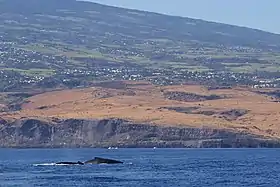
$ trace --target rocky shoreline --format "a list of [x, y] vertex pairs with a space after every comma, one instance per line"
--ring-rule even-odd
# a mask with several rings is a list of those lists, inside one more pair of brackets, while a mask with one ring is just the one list
[[52, 121], [33, 119], [20, 119], [10, 122], [0, 119], [0, 147], [5, 148], [69, 148], [82, 147], [105, 148], [109, 147], [132, 148], [149, 148], [153, 147], [164, 148], [258, 148], [262, 147], [269, 148], [276, 148], [280, 147], [280, 140], [267, 139], [247, 133], [239, 133], [227, 130], [219, 129], [180, 127], [172, 127], [144, 124], [139, 124], [120, 119], [87, 120], [81, 119], [69, 119], [63, 120], [57, 119]]

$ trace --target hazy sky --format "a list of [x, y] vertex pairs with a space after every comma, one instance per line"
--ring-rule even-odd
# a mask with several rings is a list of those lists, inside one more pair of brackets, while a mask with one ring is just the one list
[[279, 9], [280, 5], [280, 0], [89, 0], [89, 1], [112, 5], [117, 6], [149, 11], [181, 16], [201, 19], [243, 26], [260, 29], [276, 33], [280, 33], [280, 26], [279, 21], [280, 13]]

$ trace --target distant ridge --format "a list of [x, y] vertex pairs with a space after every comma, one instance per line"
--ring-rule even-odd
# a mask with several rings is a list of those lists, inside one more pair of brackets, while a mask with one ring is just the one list
[[120, 9], [136, 11], [145, 12], [151, 14], [156, 14], [164, 16], [173, 17], [178, 18], [189, 19], [206, 22], [211, 23], [221, 24], [225, 25], [238, 27], [248, 29], [252, 29], [258, 31], [264, 32], [277, 35], [280, 35], [280, 33], [270, 32], [272, 31], [267, 31], [262, 29], [245, 26], [233, 24], [226, 23], [217, 21], [213, 21], [205, 19], [196, 18], [187, 16], [173, 15], [165, 13], [161, 13], [147, 10], [142, 10], [134, 8], [122, 7], [106, 4], [101, 3], [97, 2], [93, 2], [89, 0], [73, 0], [75, 1], [89, 3], [97, 4], [98, 5], [111, 7], [116, 8], [120, 8]]
[[[90, 2], [70, 0], [30, 0], [26, 1], [18, 0], [0, 0], [0, 10], [2, 13], [29, 14], [47, 14], [63, 16], [68, 16], [63, 13], [56, 10], [70, 10], [75, 13], [72, 15], [85, 19], [89, 19], [87, 12], [90, 11], [95, 11], [100, 12], [101, 17], [90, 17], [91, 21], [101, 21], [110, 24], [118, 23], [120, 27], [127, 28], [122, 30], [114, 29], [115, 31], [124, 35], [132, 35], [138, 39], [157, 38], [164, 38], [177, 41], [197, 41], [207, 43], [235, 46], [244, 46], [258, 48], [267, 48], [280, 49], [280, 35], [264, 31], [244, 27], [236, 26], [197, 19], [186, 18], [177, 16], [172, 16], [144, 11], [121, 8]], [[89, 25], [84, 25], [86, 26], [92, 27]], [[103, 27], [105, 25], [99, 25]], [[106, 28], [102, 28], [103, 31]], [[143, 33], [140, 36], [139, 33]]]

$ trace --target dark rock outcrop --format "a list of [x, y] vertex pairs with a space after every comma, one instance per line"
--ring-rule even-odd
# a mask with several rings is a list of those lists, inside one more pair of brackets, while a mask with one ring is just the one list
[[275, 140], [262, 139], [247, 133], [237, 133], [226, 130], [222, 130], [206, 128], [190, 128], [172, 127], [156, 126], [145, 124], [136, 124], [120, 119], [86, 120], [73, 119], [61, 120], [57, 120], [50, 123], [35, 119], [22, 119], [9, 123], [5, 123], [0, 126], [0, 147], [107, 147], [111, 146], [126, 147], [175, 147], [205, 148], [252, 147], [280, 147], [280, 143]]
[[266, 92], [256, 91], [256, 93], [265, 95], [269, 96], [278, 100], [280, 99], [280, 90], [274, 90], [276, 91], [272, 91]]
[[220, 112], [219, 115], [219, 117], [223, 118], [227, 120], [236, 120], [236, 119], [245, 115], [250, 111], [243, 109], [232, 109], [232, 110]]
[[158, 109], [166, 109], [171, 111], [175, 111], [181, 113], [189, 114], [193, 114], [195, 110], [199, 109], [199, 107], [162, 107]]
[[173, 100], [187, 102], [195, 102], [209, 100], [214, 100], [227, 98], [225, 96], [213, 95], [215, 94], [209, 95], [199, 95], [194, 93], [190, 93], [174, 91], [169, 92], [169, 91], [164, 93], [164, 97], [168, 99]]
[[0, 117], [0, 125], [6, 125], [8, 122], [4, 119]]
[[216, 117], [223, 118], [229, 121], [231, 120], [235, 120], [245, 115], [249, 112], [249, 110], [241, 109], [233, 109], [220, 112], [219, 111], [205, 110], [197, 110], [201, 108], [199, 107], [162, 107], [158, 109], [165, 109], [178, 112], [180, 113], [189, 114], [200, 114], [208, 116], [216, 115]]

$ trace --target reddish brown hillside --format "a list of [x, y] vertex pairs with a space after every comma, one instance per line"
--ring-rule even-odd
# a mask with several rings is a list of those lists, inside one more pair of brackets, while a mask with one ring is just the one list
[[218, 128], [233, 128], [237, 130], [247, 130], [256, 134], [260, 134], [280, 137], [280, 103], [273, 102], [271, 98], [257, 93], [253, 90], [248, 88], [240, 88], [209, 90], [203, 86], [192, 85], [157, 87], [145, 82], [125, 82], [124, 88], [116, 87], [104, 87], [100, 84], [92, 88], [68, 90], [49, 92], [38, 95], [28, 98], [29, 102], [23, 105], [23, 110], [16, 113], [11, 113], [5, 116], [14, 118], [25, 117], [35, 117], [44, 118], [48, 117], [69, 118], [105, 118], [114, 117], [126, 119], [139, 122], [147, 122], [162, 125], [181, 125], [198, 127], [207, 126]]

